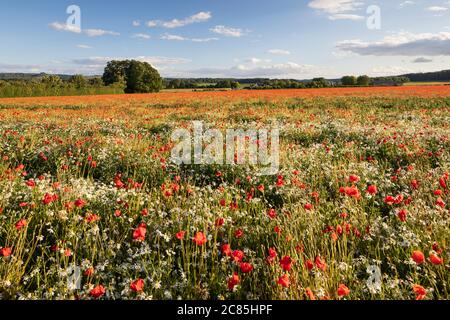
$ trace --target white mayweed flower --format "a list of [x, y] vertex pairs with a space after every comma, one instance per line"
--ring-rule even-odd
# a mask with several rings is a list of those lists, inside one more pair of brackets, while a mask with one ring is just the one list
[[156, 289], [160, 289], [161, 287], [161, 282], [159, 281], [157, 281], [153, 283], [153, 287]]

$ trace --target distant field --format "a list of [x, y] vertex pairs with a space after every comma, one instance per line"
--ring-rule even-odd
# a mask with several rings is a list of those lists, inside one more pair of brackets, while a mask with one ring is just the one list
[[357, 97], [372, 96], [403, 97], [408, 96], [413, 97], [450, 97], [450, 86], [407, 86], [397, 87], [376, 87], [308, 89], [253, 90], [223, 91], [200, 91], [194, 92], [190, 90], [166, 91], [160, 93], [146, 94], [131, 94], [88, 96], [74, 96], [7, 98], [0, 98], [0, 106], [11, 105], [81, 105], [92, 104], [97, 106], [101, 105], [105, 105], [129, 103], [135, 104], [177, 102], [182, 103], [192, 100], [219, 100], [223, 101], [236, 100], [268, 100], [272, 101], [293, 98], [334, 97], [341, 97], [352, 96]]
[[403, 84], [406, 86], [450, 86], [450, 82], [411, 82]]

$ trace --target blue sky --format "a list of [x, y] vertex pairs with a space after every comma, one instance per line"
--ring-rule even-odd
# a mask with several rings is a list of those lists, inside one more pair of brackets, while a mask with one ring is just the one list
[[[259, 77], [304, 79], [321, 76], [332, 78], [348, 74], [368, 74], [372, 76], [450, 69], [450, 0], [255, 0], [146, 0], [118, 0], [72, 1], [50, 0], [35, 1], [16, 0], [0, 5], [0, 72], [35, 72], [101, 74], [106, 61], [113, 59], [132, 58], [150, 62], [166, 77]], [[66, 11], [71, 4], [80, 7], [81, 17], [66, 23], [70, 15]]]

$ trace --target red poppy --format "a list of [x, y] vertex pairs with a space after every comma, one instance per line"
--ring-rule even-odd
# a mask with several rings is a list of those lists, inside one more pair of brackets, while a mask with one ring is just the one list
[[446, 180], [445, 177], [441, 177], [439, 180], [439, 183], [442, 188], [445, 189], [447, 188]]
[[90, 223], [95, 222], [101, 219], [100, 218], [98, 215], [94, 214], [90, 214], [85, 218], [87, 219], [85, 219], [87, 223]]
[[149, 210], [145, 208], [141, 210], [141, 215], [143, 216], [147, 216], [149, 212], [147, 211]]
[[279, 236], [281, 233], [282, 232], [280, 227], [279, 226], [275, 226], [274, 228], [274, 232], [278, 234]]
[[226, 200], [225, 199], [221, 199], [219, 202], [219, 204], [223, 207], [227, 206], [226, 205]]
[[238, 274], [235, 271], [232, 276], [228, 279], [228, 286], [229, 290], [233, 290], [235, 286], [236, 286], [240, 283], [240, 279]]
[[42, 199], [43, 204], [47, 205], [58, 200], [58, 195], [55, 194], [53, 195], [47, 193], [46, 195], [45, 193], [43, 200]]
[[279, 175], [277, 178], [276, 186], [278, 187], [282, 187], [284, 184], [284, 180], [283, 176]]
[[411, 257], [414, 261], [415, 263], [420, 265], [421, 264], [425, 261], [425, 257], [423, 253], [424, 252], [418, 251], [420, 250], [416, 250], [412, 253]]
[[27, 221], [24, 219], [19, 220], [15, 225], [15, 228], [20, 231], [23, 228], [27, 225]]
[[252, 264], [244, 262], [240, 264], [240, 268], [241, 272], [246, 273], [252, 272], [253, 268]]
[[269, 256], [267, 258], [268, 263], [271, 264], [273, 263], [277, 256], [277, 253], [275, 249], [271, 248], [269, 248]]
[[378, 191], [376, 186], [374, 185], [369, 185], [366, 192], [371, 195], [373, 195], [377, 194]]
[[397, 217], [401, 220], [399, 221], [405, 222], [407, 217], [407, 212], [404, 208], [403, 210], [400, 210], [397, 215], [399, 216]]
[[442, 208], [445, 208], [445, 204], [446, 205], [442, 198], [439, 197], [436, 201], [436, 205]]
[[93, 275], [94, 273], [94, 268], [90, 267], [91, 268], [86, 269], [83, 274], [85, 275], [83, 276], [87, 276], [89, 277]]
[[282, 287], [287, 288], [290, 286], [290, 281], [289, 276], [290, 275], [286, 274], [282, 276], [278, 279], [277, 283], [282, 286]]
[[310, 288], [309, 287], [305, 289], [305, 293], [307, 297], [311, 300], [316, 300], [316, 298], [314, 294]]
[[284, 271], [289, 271], [291, 270], [293, 261], [292, 261], [291, 257], [287, 256], [284, 256], [280, 261], [280, 265]]
[[184, 239], [186, 232], [187, 231], [178, 231], [180, 232], [176, 233], [176, 237], [179, 241], [180, 240]]
[[322, 259], [320, 256], [316, 256], [315, 260], [315, 264], [317, 268], [323, 271], [325, 271], [327, 267], [327, 265]]
[[138, 279], [130, 284], [130, 289], [134, 292], [142, 292], [144, 289], [144, 280], [142, 279]]
[[245, 256], [244, 252], [240, 250], [234, 250], [231, 255], [232, 255], [233, 260], [236, 262], [241, 262], [242, 260]]
[[360, 177], [359, 177], [355, 175], [350, 175], [349, 177], [349, 181], [353, 183], [356, 183], [360, 181]]
[[404, 198], [405, 197], [401, 194], [400, 194], [396, 196], [394, 200], [394, 203], [397, 204], [401, 204], [403, 202]]
[[384, 200], [384, 201], [386, 204], [390, 205], [394, 204], [395, 200], [394, 197], [389, 195], [390, 196], [386, 196]]
[[147, 227], [145, 223], [141, 223], [133, 232], [133, 239], [136, 241], [144, 241], [145, 239], [146, 234], [147, 230]]
[[310, 260], [306, 260], [305, 262], [305, 266], [310, 272], [314, 267], [314, 263]]
[[339, 190], [340, 193], [356, 199], [359, 199], [361, 196], [360, 192], [356, 186], [351, 186], [353, 187], [341, 187]]
[[95, 298], [99, 298], [103, 296], [106, 292], [105, 288], [101, 285], [97, 285], [99, 286], [94, 287], [89, 293], [90, 296]]
[[304, 209], [309, 211], [310, 210], [314, 207], [313, 206], [311, 203], [308, 203], [304, 205]]
[[80, 199], [75, 200], [74, 204], [77, 208], [81, 208], [86, 205], [86, 203], [83, 199], [79, 198]]
[[443, 263], [443, 259], [441, 258], [437, 255], [433, 253], [430, 253], [429, 258], [430, 262], [435, 265], [441, 265]]
[[203, 232], [197, 232], [194, 237], [193, 240], [197, 246], [203, 246], [207, 241], [207, 239]]
[[221, 251], [223, 255], [227, 256], [231, 256], [232, 252], [231, 247], [229, 244], [223, 244], [221, 248]]
[[27, 186], [32, 187], [32, 188], [36, 186], [36, 184], [34, 180], [35, 179], [32, 179], [28, 180], [25, 182]]
[[12, 252], [12, 248], [8, 247], [6, 248], [1, 248], [0, 251], [0, 256], [7, 257], [11, 256]]
[[224, 225], [224, 220], [225, 222], [224, 218], [217, 218], [215, 222], [215, 227], [220, 227]]
[[350, 294], [350, 290], [349, 289], [346, 285], [342, 284], [340, 284], [337, 290], [337, 293], [339, 297], [349, 296], [348, 295]]
[[416, 295], [416, 300], [423, 300], [426, 296], [427, 292], [426, 292], [425, 288], [419, 285], [415, 284], [414, 286], [413, 284], [413, 291]]
[[235, 238], [239, 239], [240, 238], [242, 237], [244, 233], [242, 229], [237, 229], [234, 234]]
[[277, 216], [276, 210], [272, 208], [270, 209], [269, 209], [267, 213], [268, 215], [271, 219], [275, 219]]
[[436, 253], [441, 254], [442, 252], [442, 250], [437, 242], [434, 242], [432, 246], [432, 248]]

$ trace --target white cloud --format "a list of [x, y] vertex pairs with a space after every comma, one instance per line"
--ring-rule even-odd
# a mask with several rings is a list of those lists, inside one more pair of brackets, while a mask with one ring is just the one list
[[428, 58], [422, 57], [420, 57], [415, 59], [411, 62], [416, 63], [428, 63], [433, 62], [433, 60]]
[[51, 28], [57, 31], [63, 31], [76, 33], [80, 33], [82, 32], [81, 28], [65, 23], [54, 22], [50, 24], [49, 23], [50, 28]]
[[145, 24], [149, 27], [157, 27], [160, 22], [160, 21], [155, 20], [150, 20], [152, 21], [149, 21]]
[[448, 10], [448, 8], [439, 6], [431, 6], [426, 9], [427, 11], [436, 12], [443, 12]]
[[405, 6], [409, 6], [415, 4], [415, 2], [414, 1], [410, 1], [406, 0], [408, 1], [402, 1], [404, 2], [400, 3], [399, 7], [402, 8], [407, 7]]
[[177, 41], [185, 41], [188, 39], [182, 36], [169, 34], [166, 34], [162, 36], [161, 37], [162, 40]]
[[304, 79], [315, 76], [317, 74], [322, 74], [324, 70], [313, 65], [299, 64], [292, 62], [286, 62], [288, 63], [251, 66], [242, 64], [227, 68], [204, 68], [186, 71], [186, 74], [196, 77], [200, 76], [201, 77], [248, 78], [255, 78], [259, 77], [266, 78], [287, 78]]
[[213, 28], [210, 29], [211, 32], [229, 37], [241, 37], [244, 35], [244, 31], [242, 29], [226, 27], [222, 25], [218, 25]]
[[176, 58], [157, 56], [148, 56], [126, 57], [110, 57], [99, 56], [95, 57], [81, 58], [72, 60], [72, 62], [79, 65], [98, 66], [104, 66], [108, 61], [115, 60], [123, 60], [132, 59], [157, 65], [167, 65], [182, 64], [190, 62], [190, 60], [183, 58]]
[[220, 40], [217, 38], [212, 38], [214, 37], [208, 38], [188, 38], [183, 36], [170, 34], [165, 34], [161, 36], [162, 41], [163, 40], [174, 41], [190, 41], [199, 43], [206, 42], [215, 41]]
[[78, 27], [69, 24], [56, 22], [52, 22], [54, 23], [49, 24], [50, 28], [51, 28], [57, 31], [60, 31], [76, 33], [80, 34], [81, 33], [85, 34], [90, 37], [94, 37], [106, 35], [118, 36], [121, 34], [116, 32], [107, 30], [99, 29], [82, 29]]
[[282, 49], [272, 49], [268, 50], [268, 53], [275, 55], [290, 55], [291, 53], [290, 51]]
[[0, 63], [0, 72], [41, 72], [42, 68], [42, 66], [38, 65], [24, 65], [12, 64], [8, 64]]
[[120, 33], [112, 31], [100, 29], [84, 29], [83, 31], [87, 36], [92, 37], [105, 36], [103, 35], [119, 36], [120, 34]]
[[142, 33], [136, 33], [138, 34], [134, 34], [132, 37], [132, 38], [136, 38], [145, 40], [149, 40], [151, 37], [150, 35]]
[[269, 59], [262, 59], [253, 57], [245, 60], [245, 61], [249, 63], [253, 64], [268, 63], [272, 61]]
[[365, 19], [365, 17], [363, 16], [352, 14], [333, 14], [328, 17], [331, 20], [349, 20], [356, 21]]
[[81, 44], [77, 45], [78, 48], [85, 49], [92, 49], [92, 47], [87, 45]]
[[352, 13], [360, 9], [364, 2], [357, 0], [313, 0], [308, 3], [309, 7], [318, 11], [328, 14], [328, 18], [333, 21], [340, 20], [344, 20], [359, 21], [364, 19], [364, 16]]
[[135, 27], [139, 27], [141, 24], [142, 23], [138, 20], [136, 20], [132, 22], [132, 25]]
[[365, 42], [361, 40], [348, 40], [337, 43], [336, 47], [340, 50], [361, 55], [386, 56], [441, 56], [450, 56], [450, 32], [430, 33], [425, 33], [415, 34], [408, 32], [401, 32], [390, 36], [386, 37], [379, 41], [373, 42]]
[[310, 8], [325, 12], [331, 14], [336, 14], [350, 11], [354, 11], [361, 7], [363, 2], [356, 0], [314, 0], [307, 3]]
[[211, 38], [194, 38], [190, 39], [191, 41], [196, 42], [204, 42], [217, 41], [220, 39], [213, 37], [209, 37]]
[[193, 15], [189, 17], [182, 19], [174, 19], [169, 21], [153, 20], [148, 21], [147, 24], [148, 27], [155, 27], [160, 26], [166, 28], [170, 28], [168, 29], [182, 27], [188, 25], [196, 23], [206, 22], [212, 18], [212, 16], [211, 12], [200, 12], [198, 13]]
[[373, 68], [370, 73], [371, 76], [389, 76], [400, 75], [410, 73], [414, 71], [411, 69], [398, 66], [379, 66]]

